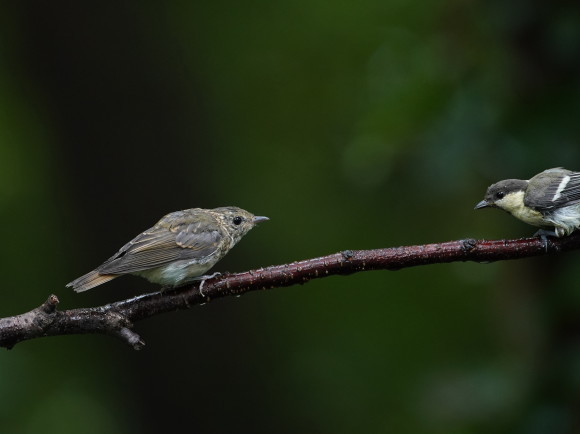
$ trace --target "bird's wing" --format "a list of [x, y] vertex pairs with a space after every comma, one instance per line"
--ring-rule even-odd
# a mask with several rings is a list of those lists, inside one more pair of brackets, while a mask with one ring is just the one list
[[580, 202], [580, 172], [576, 172], [560, 169], [549, 169], [537, 175], [531, 179], [525, 198], [525, 205], [540, 211], [547, 211], [574, 204]]
[[203, 263], [204, 258], [210, 256], [218, 250], [220, 242], [223, 238], [220, 228], [216, 221], [208, 216], [201, 216], [192, 220], [180, 215], [176, 217], [174, 212], [173, 218], [168, 218], [171, 214], [165, 217], [155, 226], [139, 235], [120, 249], [116, 254], [97, 269], [100, 274], [125, 274], [137, 272], [159, 267], [180, 260], [198, 260]]

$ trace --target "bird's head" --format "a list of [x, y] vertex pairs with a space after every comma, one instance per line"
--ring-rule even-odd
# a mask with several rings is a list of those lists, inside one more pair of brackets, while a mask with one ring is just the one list
[[476, 204], [475, 209], [479, 209], [487, 207], [493, 207], [502, 209], [508, 212], [512, 211], [517, 207], [523, 205], [524, 194], [528, 184], [528, 180], [508, 179], [495, 183], [488, 188], [483, 200]]
[[235, 242], [239, 241], [246, 234], [256, 225], [260, 222], [268, 220], [270, 219], [268, 217], [260, 216], [255, 216], [246, 210], [236, 207], [231, 206], [227, 207], [216, 208], [212, 210], [223, 226]]

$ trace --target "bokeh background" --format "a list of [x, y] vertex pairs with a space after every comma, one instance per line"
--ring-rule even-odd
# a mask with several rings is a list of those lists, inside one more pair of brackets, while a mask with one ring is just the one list
[[[527, 178], [550, 166], [580, 170], [580, 3], [569, 1], [466, 1], [412, 2], [399, 0], [317, 1], [105, 2], [21, 1], [0, 4], [0, 214], [2, 294], [0, 317], [23, 313], [57, 293], [62, 309], [97, 305], [157, 289], [144, 280], [127, 276], [84, 294], [74, 294], [63, 285], [98, 265], [131, 238], [171, 210], [236, 205], [272, 219], [250, 233], [214, 270], [233, 272], [352, 249], [367, 249], [466, 238], [510, 238], [530, 235], [535, 230], [498, 211], [472, 211], [490, 183], [509, 177]], [[223, 433], [580, 433], [579, 253], [570, 254], [491, 264], [460, 263], [322, 279], [302, 286], [250, 294], [152, 318], [135, 326], [148, 345], [140, 353], [107, 336], [66, 336], [30, 341], [0, 353], [0, 431], [8, 433], [147, 433], [170, 432]]]

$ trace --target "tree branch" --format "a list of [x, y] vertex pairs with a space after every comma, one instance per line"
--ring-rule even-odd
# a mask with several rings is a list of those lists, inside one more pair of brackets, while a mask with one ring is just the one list
[[206, 302], [212, 299], [242, 294], [250, 291], [285, 287], [332, 275], [344, 275], [373, 270], [396, 270], [414, 266], [462, 261], [489, 262], [523, 258], [573, 250], [580, 248], [580, 233], [574, 233], [570, 236], [558, 239], [550, 238], [546, 244], [538, 238], [492, 241], [468, 239], [441, 243], [370, 250], [345, 251], [331, 255], [239, 273], [223, 275], [206, 280], [203, 286], [203, 296], [199, 290], [199, 282], [171, 290], [147, 294], [97, 307], [57, 311], [58, 298], [53, 294], [39, 307], [21, 315], [0, 319], [0, 347], [10, 348], [22, 341], [39, 337], [72, 334], [100, 333], [118, 337], [135, 349], [140, 349], [146, 344], [132, 329], [132, 323], [161, 313], [189, 308], [194, 305]]

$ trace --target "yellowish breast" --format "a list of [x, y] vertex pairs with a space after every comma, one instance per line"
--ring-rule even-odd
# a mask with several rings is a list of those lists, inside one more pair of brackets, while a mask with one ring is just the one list
[[543, 226], [547, 223], [541, 213], [530, 208], [524, 206], [524, 191], [519, 191], [517, 192], [509, 194], [499, 201], [495, 201], [497, 206], [513, 215], [515, 217], [528, 224], [535, 226]]

